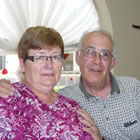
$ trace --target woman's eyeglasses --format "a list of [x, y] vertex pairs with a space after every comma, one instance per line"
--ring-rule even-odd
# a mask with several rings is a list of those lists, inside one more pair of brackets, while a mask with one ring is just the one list
[[63, 55], [53, 55], [51, 56], [29, 56], [26, 58], [32, 61], [33, 62], [40, 63], [44, 63], [49, 60], [47, 59], [50, 59], [52, 63], [55, 63], [62, 62], [64, 59]]

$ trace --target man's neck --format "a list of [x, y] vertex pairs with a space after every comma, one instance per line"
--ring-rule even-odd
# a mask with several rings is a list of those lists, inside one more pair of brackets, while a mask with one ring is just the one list
[[110, 78], [107, 82], [101, 85], [101, 84], [88, 85], [84, 83], [83, 84], [83, 85], [85, 89], [89, 94], [93, 96], [97, 96], [101, 98], [102, 100], [106, 100], [107, 97], [111, 91], [111, 85]]

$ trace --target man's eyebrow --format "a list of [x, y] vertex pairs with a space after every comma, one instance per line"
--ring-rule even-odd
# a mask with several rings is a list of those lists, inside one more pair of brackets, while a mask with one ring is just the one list
[[89, 46], [86, 48], [97, 49], [93, 46], [87, 45]]
[[100, 49], [96, 48], [93, 46], [88, 45], [87, 49], [88, 48], [89, 48], [102, 51], [109, 51], [111, 50], [105, 49]]

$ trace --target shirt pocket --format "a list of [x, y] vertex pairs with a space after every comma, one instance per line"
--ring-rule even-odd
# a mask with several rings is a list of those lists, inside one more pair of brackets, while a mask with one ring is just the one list
[[116, 115], [116, 120], [115, 118], [116, 122], [116, 126], [117, 124], [118, 129], [122, 135], [129, 139], [137, 140], [140, 139], [140, 122], [135, 111], [133, 110], [126, 110], [120, 115]]

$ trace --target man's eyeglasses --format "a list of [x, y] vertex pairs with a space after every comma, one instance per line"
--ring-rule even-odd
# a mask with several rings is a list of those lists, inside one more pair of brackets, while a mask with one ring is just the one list
[[108, 50], [98, 50], [92, 47], [90, 47], [86, 48], [81, 50], [79, 50], [83, 52], [84, 56], [91, 58], [95, 58], [97, 54], [98, 52], [100, 57], [102, 60], [108, 61], [111, 60], [113, 56], [111, 52]]
[[29, 56], [26, 58], [32, 61], [32, 62], [41, 63], [41, 64], [46, 62], [47, 60], [48, 62], [49, 57], [52, 62], [53, 63], [57, 63], [62, 62], [63, 58], [64, 59], [63, 55], [54, 55], [52, 56]]

